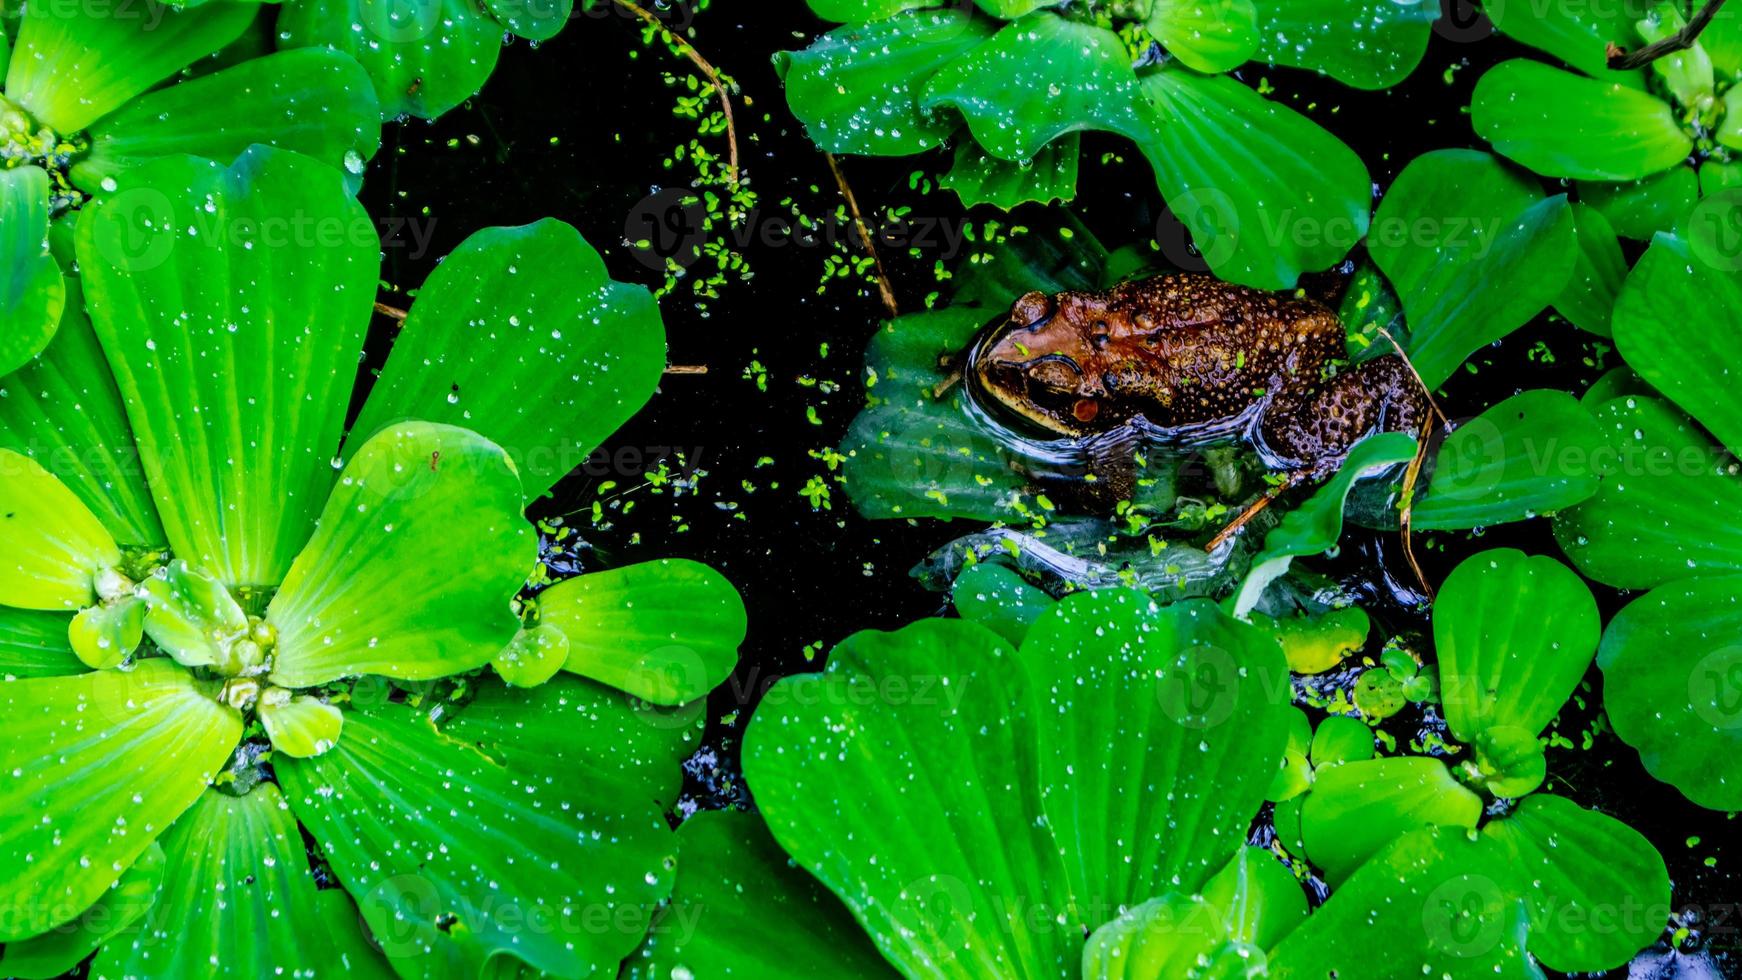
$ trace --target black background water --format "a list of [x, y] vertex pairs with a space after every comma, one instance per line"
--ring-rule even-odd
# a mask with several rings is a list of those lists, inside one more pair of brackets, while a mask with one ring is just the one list
[[[683, 286], [663, 303], [672, 364], [706, 365], [707, 374], [668, 376], [649, 406], [607, 444], [622, 472], [575, 473], [536, 512], [550, 516], [590, 507], [604, 479], [638, 506], [603, 533], [590, 532], [584, 511], [572, 518], [595, 551], [582, 559], [596, 567], [680, 555], [722, 568], [743, 593], [751, 618], [740, 670], [712, 700], [708, 746], [690, 763], [686, 805], [712, 807], [747, 801], [736, 771], [736, 743], [758, 695], [783, 674], [821, 667], [822, 652], [847, 634], [945, 612], [948, 604], [906, 575], [914, 563], [970, 526], [860, 519], [837, 484], [830, 509], [816, 510], [799, 491], [826, 467], [809, 453], [836, 445], [861, 403], [859, 357], [883, 310], [875, 295], [852, 279], [817, 292], [828, 249], [754, 241], [743, 249], [755, 276], [725, 286], [721, 297], [699, 310]], [[641, 24], [608, 2], [543, 45], [511, 44], [482, 94], [435, 123], [390, 124], [363, 194], [371, 213], [412, 221], [428, 249], [416, 249], [411, 225], [393, 226], [384, 278], [400, 288], [416, 287], [438, 259], [476, 229], [555, 216], [574, 224], [603, 254], [615, 278], [657, 286], [660, 278], [624, 240], [641, 236], [647, 196], [690, 177], [661, 163], [694, 135], [694, 124], [671, 113], [677, 91], [661, 82], [665, 74], [689, 75], [688, 64], [641, 42]], [[1467, 122], [1471, 87], [1487, 66], [1524, 51], [1460, 17], [1438, 25], [1426, 60], [1408, 82], [1389, 92], [1362, 93], [1287, 69], [1242, 72], [1249, 84], [1267, 77], [1278, 98], [1318, 120], [1359, 152], [1382, 188], [1414, 155], [1442, 147], [1480, 147]], [[831, 213], [840, 202], [828, 167], [787, 111], [770, 58], [776, 50], [801, 46], [825, 28], [799, 0], [721, 0], [693, 17], [695, 46], [743, 87], [737, 106], [746, 175], [771, 214], [789, 197], [811, 216]], [[1622, 817], [1648, 836], [1669, 862], [1677, 903], [1700, 908], [1712, 946], [1735, 948], [1742, 923], [1742, 839], [1736, 820], [1700, 809], [1644, 773], [1634, 752], [1607, 735], [1590, 751], [1552, 751], [1549, 788]], [[1582, 361], [1599, 353], [1570, 325], [1546, 318], [1477, 357], [1481, 371], [1455, 379], [1443, 399], [1450, 415], [1470, 415], [1523, 387], [1583, 388], [1597, 373]], [[1115, 139], [1087, 137], [1077, 212], [1110, 247], [1152, 237], [1163, 209], [1146, 163]], [[846, 176], [868, 213], [883, 204], [912, 205], [914, 217], [956, 222], [967, 216], [949, 193], [922, 196], [910, 188], [910, 175], [946, 164], [948, 151], [910, 160], [843, 160]], [[1464, 554], [1502, 544], [1557, 555], [1544, 521], [1485, 533], [1434, 536], [1420, 549], [1429, 577], [1438, 581]], [[902, 309], [920, 309], [946, 247], [915, 256], [884, 250]], [[639, 473], [663, 447], [680, 447], [703, 472], [693, 493], [654, 495]], [[1382, 585], [1397, 547], [1371, 535], [1346, 546], [1338, 571]], [[1649, 952], [1634, 966], [1635, 976], [1710, 976], [1693, 957]], [[1384, 626], [1420, 629], [1422, 621], [1394, 606], [1379, 611]], [[1600, 676], [1592, 671], [1592, 692], [1568, 712], [1594, 712]], [[766, 367], [766, 393], [743, 374], [754, 361]], [[1621, 604], [1613, 594], [1600, 593], [1607, 615]], [[681, 24], [692, 12], [679, 7], [666, 13]], [[703, 144], [723, 154], [724, 140], [716, 135]], [[1730, 956], [1717, 968], [1742, 976]], [[833, 394], [799, 379], [839, 385]]]

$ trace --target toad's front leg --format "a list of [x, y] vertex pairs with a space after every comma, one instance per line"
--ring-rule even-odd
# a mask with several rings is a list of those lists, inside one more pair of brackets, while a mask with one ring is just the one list
[[1426, 392], [1402, 358], [1386, 354], [1317, 384], [1279, 392], [1264, 411], [1259, 430], [1260, 445], [1274, 467], [1302, 471], [1310, 480], [1322, 480], [1336, 471], [1353, 445], [1369, 433], [1392, 431], [1419, 432], [1430, 408]]

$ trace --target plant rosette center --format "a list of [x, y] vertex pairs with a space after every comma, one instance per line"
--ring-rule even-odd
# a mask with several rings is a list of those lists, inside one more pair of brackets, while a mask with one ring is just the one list
[[88, 197], [73, 185], [70, 176], [72, 165], [89, 149], [89, 141], [82, 136], [64, 137], [51, 128], [40, 123], [21, 107], [0, 93], [0, 165], [7, 169], [23, 166], [37, 166], [49, 174], [52, 186], [50, 205], [55, 213], [78, 207]]

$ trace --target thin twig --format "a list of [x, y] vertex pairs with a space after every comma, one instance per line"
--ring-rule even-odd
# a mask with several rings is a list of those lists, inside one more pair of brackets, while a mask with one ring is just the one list
[[1406, 472], [1403, 487], [1403, 507], [1400, 513], [1400, 527], [1402, 544], [1407, 561], [1423, 590], [1431, 601], [1435, 596], [1435, 590], [1428, 582], [1413, 551], [1411, 528], [1413, 505], [1413, 494], [1427, 451], [1432, 428], [1432, 418], [1424, 419], [1418, 439], [1419, 443], [1417, 451]]
[[668, 365], [664, 370], [664, 375], [707, 375], [710, 367], [704, 365]]
[[852, 217], [857, 235], [873, 261], [877, 277], [880, 295], [884, 306], [890, 317], [899, 317], [899, 307], [889, 278], [853, 193], [836, 159], [832, 154], [825, 152], [824, 156]]
[[1449, 420], [1437, 403], [1431, 390], [1427, 385], [1407, 354], [1391, 333], [1382, 326], [1376, 325], [1376, 329], [1392, 346], [1420, 386], [1434, 416], [1438, 418], [1442, 425], [1449, 424]]
[[1709, 0], [1693, 16], [1681, 30], [1630, 53], [1612, 42], [1608, 44], [1606, 51], [1607, 65], [1610, 69], [1629, 70], [1642, 67], [1660, 58], [1692, 47], [1700, 35], [1715, 17], [1726, 0]]
[[1302, 480], [1306, 471], [1298, 470], [1287, 475], [1283, 482], [1273, 487], [1247, 507], [1238, 517], [1214, 536], [1204, 547], [1205, 552], [1212, 552], [1274, 502], [1279, 496]]
[[408, 311], [377, 301], [374, 305], [375, 312], [385, 315], [397, 321], [403, 322], [408, 316]]
[[726, 83], [716, 69], [691, 43], [675, 34], [655, 15], [630, 0], [614, 0], [618, 5], [632, 13], [659, 31], [693, 63], [716, 89], [723, 111], [727, 132], [729, 155], [729, 182], [734, 192], [739, 188], [740, 159], [735, 118]]

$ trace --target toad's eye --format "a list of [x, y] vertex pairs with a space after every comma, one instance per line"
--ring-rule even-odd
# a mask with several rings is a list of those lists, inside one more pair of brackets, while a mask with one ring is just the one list
[[1082, 379], [1082, 371], [1076, 363], [1064, 355], [1054, 354], [1042, 358], [1030, 364], [1026, 369], [1026, 374], [1030, 381], [1045, 388], [1065, 392], [1073, 392], [1080, 386]]

